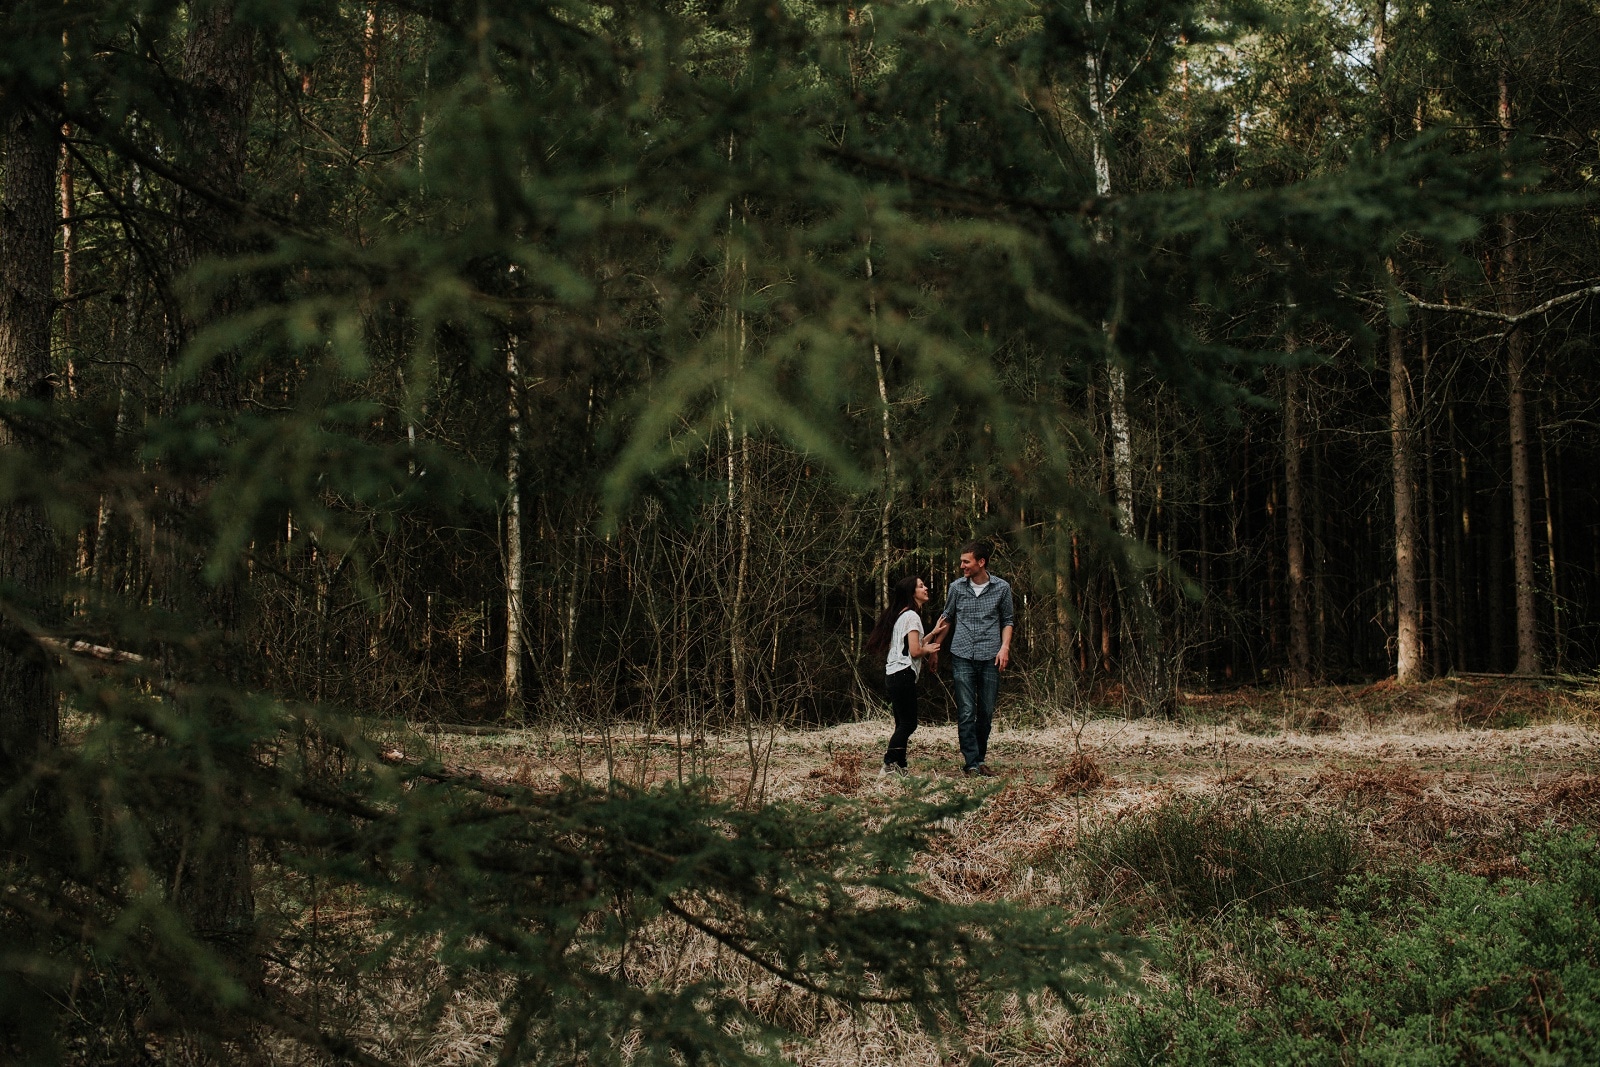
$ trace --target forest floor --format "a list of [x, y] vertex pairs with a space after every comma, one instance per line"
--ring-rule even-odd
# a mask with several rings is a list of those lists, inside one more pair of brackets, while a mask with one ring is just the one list
[[[1469, 677], [1419, 685], [1186, 693], [1173, 719], [1127, 718], [1114, 709], [1046, 707], [1004, 694], [989, 753], [996, 780], [962, 777], [953, 723], [925, 723], [911, 739], [911, 776], [989, 792], [982, 805], [918, 861], [928, 890], [954, 901], [1003, 900], [1068, 908], [1081, 922], [1127, 929], [1152, 945], [1137, 984], [1076, 1014], [1060, 1009], [975, 1020], [955, 1040], [933, 1040], [895, 1017], [815, 1008], [790, 1054], [802, 1064], [1016, 1064], [1275, 1061], [1353, 1062], [1348, 1027], [1358, 1025], [1368, 1054], [1392, 1062], [1465, 1056], [1480, 1038], [1473, 1015], [1489, 990], [1514, 987], [1527, 965], [1475, 963], [1460, 994], [1436, 993], [1423, 1037], [1409, 1009], [1416, 990], [1372, 993], [1396, 967], [1375, 961], [1366, 978], [1328, 976], [1280, 1012], [1284, 962], [1316, 941], [1311, 929], [1353, 921], [1348, 959], [1376, 960], [1384, 945], [1418, 945], [1438, 927], [1439, 944], [1477, 944], [1435, 919], [1466, 899], [1464, 914], [1489, 914], [1499, 897], [1535, 891], [1523, 882], [1563, 831], [1600, 826], [1600, 683], [1544, 684]], [[646, 784], [682, 777], [708, 778], [732, 800], [805, 800], [830, 794], [889, 799], [909, 784], [878, 770], [891, 723], [886, 710], [859, 722], [811, 730], [763, 730], [687, 737], [645, 726], [434, 735], [427, 740], [437, 758], [485, 777], [553, 787], [562, 776]], [[1225, 847], [1204, 843], [1248, 824], [1259, 848], [1307, 854], [1329, 848], [1328, 890], [1377, 898], [1384, 877], [1433, 879], [1401, 908], [1352, 909], [1345, 897], [1290, 896], [1270, 908], [1245, 896], [1208, 911], [1183, 884], [1184, 871], [1150, 858], [1173, 848], [1201, 850], [1176, 865], [1234, 872], [1251, 863], [1236, 832]], [[1600, 1021], [1574, 992], [1555, 1007], [1541, 995], [1524, 1030], [1529, 1052], [1556, 1050], [1567, 1033], [1587, 1041]], [[782, 1013], [786, 990], [752, 980], [752, 1005]], [[1504, 1027], [1532, 997], [1523, 990], [1478, 1028]], [[1325, 921], [1300, 928], [1282, 917], [1297, 907], [1318, 908]], [[1328, 1005], [1323, 1030], [1298, 1022], [1307, 1002]], [[1474, 934], [1488, 945], [1521, 936], [1497, 929]], [[1324, 947], [1312, 956], [1345, 959], [1347, 946]], [[1162, 839], [1176, 825], [1190, 837]]]
[[[1003, 696], [988, 754], [1000, 794], [1025, 790], [1034, 802], [1023, 814], [1039, 834], [1064, 821], [1076, 825], [1184, 797], [1245, 800], [1270, 808], [1311, 809], [1330, 806], [1371, 816], [1363, 824], [1380, 837], [1398, 834], [1418, 846], [1488, 842], [1496, 833], [1600, 807], [1600, 682], [1539, 686], [1503, 679], [1446, 679], [1408, 688], [1385, 681], [1366, 687], [1185, 693], [1173, 719], [1127, 718], [1113, 708], [1023, 709], [1014, 717]], [[438, 757], [489, 778], [553, 784], [562, 776], [643, 784], [681, 777], [710, 777], [729, 795], [754, 800], [865, 793], [896, 786], [878, 771], [892, 722], [886, 709], [861, 721], [817, 729], [760, 729], [729, 734], [682, 735], [631, 724], [610, 729], [509, 731], [482, 736], [438, 735], [430, 740]], [[910, 742], [910, 773], [934, 780], [963, 780], [954, 724], [924, 721]]]

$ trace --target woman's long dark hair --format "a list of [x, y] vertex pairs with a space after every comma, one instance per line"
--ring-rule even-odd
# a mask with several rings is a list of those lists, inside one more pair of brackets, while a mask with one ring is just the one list
[[904, 577], [897, 581], [891, 589], [889, 606], [880, 617], [867, 639], [865, 646], [866, 654], [871, 658], [886, 660], [889, 645], [896, 621], [906, 608], [916, 609], [915, 596], [918, 576], [913, 574]]

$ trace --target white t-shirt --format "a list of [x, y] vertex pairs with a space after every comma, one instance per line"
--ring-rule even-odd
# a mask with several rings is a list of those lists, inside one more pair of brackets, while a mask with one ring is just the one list
[[986, 581], [982, 584], [972, 583], [968, 582], [975, 598], [980, 597], [985, 591], [990, 583]]
[[923, 631], [921, 619], [917, 611], [908, 608], [900, 614], [895, 623], [886, 660], [886, 675], [892, 675], [910, 666], [915, 673], [916, 677], [920, 678], [922, 663], [920, 658], [913, 659], [907, 653], [907, 635], [914, 631], [920, 635]]

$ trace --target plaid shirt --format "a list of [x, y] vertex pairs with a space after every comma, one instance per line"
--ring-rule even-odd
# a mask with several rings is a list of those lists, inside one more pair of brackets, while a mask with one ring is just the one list
[[951, 629], [946, 648], [952, 655], [969, 659], [992, 659], [1000, 652], [1003, 628], [1014, 625], [1012, 587], [1003, 579], [991, 574], [981, 596], [975, 594], [970, 580], [964, 577], [957, 579], [950, 584], [942, 617], [951, 620]]

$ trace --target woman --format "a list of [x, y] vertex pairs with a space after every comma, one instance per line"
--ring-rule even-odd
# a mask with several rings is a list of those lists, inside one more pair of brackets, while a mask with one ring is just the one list
[[892, 589], [889, 607], [878, 620], [866, 643], [869, 660], [874, 661], [881, 656], [885, 664], [887, 687], [895, 722], [895, 729], [884, 757], [884, 770], [889, 773], [904, 773], [907, 766], [906, 750], [909, 737], [918, 727], [917, 684], [924, 658], [936, 654], [940, 646], [937, 639], [943, 634], [943, 624], [924, 640], [919, 611], [929, 598], [929, 590], [921, 578], [908, 576], [898, 581]]

